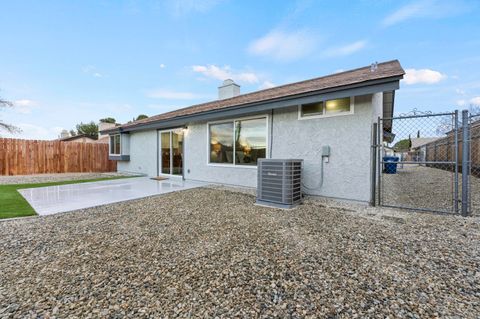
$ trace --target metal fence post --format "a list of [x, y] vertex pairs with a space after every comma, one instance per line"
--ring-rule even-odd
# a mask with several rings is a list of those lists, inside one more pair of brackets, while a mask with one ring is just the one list
[[[458, 110], [455, 110], [454, 117], [454, 145], [455, 153], [454, 151], [455, 171], [454, 193], [454, 211], [458, 214], [459, 208], [459, 164], [458, 151], [459, 153], [458, 144]], [[447, 143], [447, 161], [451, 159], [448, 158], [448, 140]]]
[[379, 205], [382, 205], [382, 172], [383, 167], [382, 162], [382, 143], [381, 134], [383, 134], [383, 123], [380, 117], [378, 117], [377, 132], [377, 137], [376, 141], [377, 149], [377, 189], [378, 199], [377, 201]]
[[467, 216], [469, 212], [468, 213], [469, 201], [469, 119], [468, 110], [463, 110], [462, 113], [462, 207], [461, 212], [462, 216]]
[[373, 123], [372, 130], [372, 151], [371, 155], [372, 159], [372, 164], [371, 185], [371, 204], [372, 206], [376, 206], [376, 194], [377, 172], [377, 162], [376, 164], [377, 156], [377, 128], [378, 124], [377, 123]]

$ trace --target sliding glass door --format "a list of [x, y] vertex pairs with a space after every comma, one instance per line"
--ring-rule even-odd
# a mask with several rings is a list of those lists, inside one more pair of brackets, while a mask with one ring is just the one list
[[180, 129], [177, 130], [163, 131], [160, 132], [159, 147], [160, 148], [159, 171], [161, 174], [172, 175], [183, 175], [183, 131]]

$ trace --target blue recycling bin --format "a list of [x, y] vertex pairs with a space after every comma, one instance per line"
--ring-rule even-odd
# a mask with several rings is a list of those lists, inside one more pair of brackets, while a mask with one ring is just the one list
[[384, 165], [384, 173], [389, 174], [396, 174], [397, 170], [397, 164], [399, 160], [399, 157], [393, 156], [385, 156], [383, 157]]

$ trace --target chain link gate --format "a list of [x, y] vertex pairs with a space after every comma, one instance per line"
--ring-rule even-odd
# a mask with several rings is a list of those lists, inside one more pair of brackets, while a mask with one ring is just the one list
[[469, 170], [468, 182], [469, 198], [468, 196], [469, 210], [470, 215], [480, 216], [480, 111], [479, 113], [469, 114], [468, 121], [469, 125], [468, 130], [469, 152], [468, 157], [468, 172]]
[[382, 206], [424, 211], [448, 213], [458, 213], [461, 208], [460, 192], [461, 193], [459, 147], [460, 124], [458, 111], [447, 113], [423, 113], [415, 110], [411, 113], [389, 118], [378, 118], [378, 124], [373, 128], [376, 133], [376, 140], [373, 152], [376, 156], [374, 162], [376, 174], [371, 178], [377, 178], [372, 190], [373, 202]]

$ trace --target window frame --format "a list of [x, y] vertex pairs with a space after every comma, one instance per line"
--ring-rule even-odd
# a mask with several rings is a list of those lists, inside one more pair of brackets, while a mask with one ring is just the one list
[[211, 125], [227, 123], [233, 123], [233, 131], [232, 129], [233, 139], [235, 139], [236, 122], [239, 121], [251, 120], [260, 119], [265, 119], [266, 126], [265, 127], [266, 149], [266, 158], [270, 158], [269, 156], [270, 144], [270, 123], [268, 113], [263, 115], [251, 116], [247, 117], [237, 118], [232, 119], [207, 122], [206, 128], [207, 132], [207, 166], [220, 167], [240, 168], [253, 169], [257, 169], [257, 165], [246, 165], [236, 164], [236, 148], [235, 141], [233, 141], [233, 163], [218, 163], [210, 162], [211, 151], [210, 148], [211, 147], [210, 128]]
[[[323, 107], [324, 113], [321, 115], [312, 115], [308, 116], [302, 115], [302, 108], [303, 104], [298, 105], [298, 120], [306, 120], [310, 119], [327, 118], [340, 116], [353, 115], [354, 113], [355, 96], [351, 96], [349, 97], [343, 97], [328, 99], [324, 99], [311, 103], [323, 102]], [[342, 99], [344, 98], [350, 98], [350, 112], [341, 112], [334, 114], [326, 114], [326, 102], [331, 100]], [[309, 103], [303, 103], [306, 104], [311, 104]]]
[[[115, 156], [122, 155], [122, 138], [121, 134], [112, 134], [114, 135], [109, 135], [109, 156]], [[119, 147], [120, 145], [119, 153], [111, 153], [112, 149], [112, 137], [114, 140], [116, 135], [117, 136], [119, 137]]]

